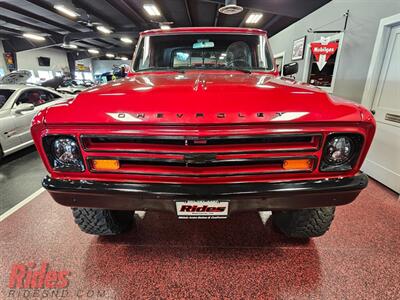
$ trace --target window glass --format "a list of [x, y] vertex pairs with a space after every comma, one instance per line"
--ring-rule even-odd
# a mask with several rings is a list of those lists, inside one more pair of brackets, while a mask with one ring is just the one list
[[38, 70], [38, 74], [39, 78], [40, 81], [44, 81], [49, 80], [53, 78], [53, 74], [52, 71], [50, 71]]
[[16, 102], [17, 106], [23, 103], [30, 103], [34, 105], [35, 106], [39, 106], [52, 101], [55, 99], [60, 98], [59, 96], [47, 91], [39, 89], [33, 89], [25, 92], [21, 95], [20, 96]]
[[26, 70], [29, 71], [31, 73], [31, 77], [27, 80], [27, 83], [31, 83], [33, 84], [37, 83], [38, 80], [35, 76], [35, 74], [33, 70]]
[[134, 70], [139, 71], [177, 68], [202, 69], [225, 69], [240, 68], [254, 70], [263, 70], [268, 71], [273, 70], [273, 64], [266, 38], [264, 35], [250, 34], [188, 34], [186, 35], [164, 35], [146, 36], [141, 40], [134, 64]]
[[75, 78], [79, 80], [85, 79], [83, 77], [83, 72], [75, 72]]
[[4, 89], [0, 89], [0, 108], [2, 108], [7, 101], [14, 92], [14, 90]]
[[83, 79], [89, 80], [93, 81], [93, 76], [91, 72], [83, 72]]

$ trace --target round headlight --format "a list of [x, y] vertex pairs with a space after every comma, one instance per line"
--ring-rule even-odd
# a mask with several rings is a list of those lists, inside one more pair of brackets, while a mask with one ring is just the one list
[[352, 139], [348, 137], [344, 136], [336, 136], [331, 139], [328, 143], [326, 147], [324, 158], [327, 163], [333, 165], [337, 165], [342, 164], [348, 162], [351, 158], [354, 150], [354, 145]]
[[77, 144], [75, 140], [70, 138], [59, 138], [54, 141], [53, 146], [54, 155], [56, 159], [60, 162], [64, 164], [76, 164], [80, 159], [80, 152]]

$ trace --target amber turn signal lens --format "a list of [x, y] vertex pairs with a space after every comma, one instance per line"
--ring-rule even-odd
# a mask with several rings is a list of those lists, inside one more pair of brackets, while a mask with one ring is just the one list
[[308, 159], [294, 159], [292, 160], [284, 160], [283, 165], [283, 169], [286, 170], [308, 170], [312, 168], [312, 160]]
[[93, 167], [93, 169], [98, 170], [118, 170], [120, 167], [119, 161], [117, 160], [98, 160], [96, 159], [92, 161]]

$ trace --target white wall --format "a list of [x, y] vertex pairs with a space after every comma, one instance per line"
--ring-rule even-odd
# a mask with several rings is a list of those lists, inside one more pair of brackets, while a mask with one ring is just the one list
[[[52, 71], [54, 75], [56, 71], [61, 71], [65, 70], [69, 71], [67, 56], [65, 51], [58, 49], [47, 48], [41, 49], [36, 49], [17, 52], [17, 65], [19, 70], [30, 70], [34, 71], [36, 77], [38, 77], [37, 70]], [[50, 57], [50, 67], [39, 66], [38, 61], [38, 57]]]
[[114, 67], [119, 66], [123, 64], [131, 65], [131, 60], [125, 60], [127, 61], [119, 60], [92, 60], [93, 72], [93, 74], [97, 74], [96, 75], [112, 71]]
[[[333, 93], [334, 94], [360, 103], [362, 96], [378, 27], [380, 19], [396, 14], [400, 12], [400, 0], [334, 0], [275, 35], [270, 40], [273, 53], [285, 52], [285, 63], [289, 63], [291, 59], [293, 40], [300, 38], [302, 36], [307, 35], [307, 43], [318, 38], [319, 35], [307, 33], [307, 29], [311, 28], [315, 30], [343, 30], [344, 20], [343, 14], [349, 9], [350, 11], [347, 28], [344, 37], [342, 50]], [[304, 59], [299, 62], [299, 71], [295, 78], [300, 81], [303, 75], [304, 63]]]

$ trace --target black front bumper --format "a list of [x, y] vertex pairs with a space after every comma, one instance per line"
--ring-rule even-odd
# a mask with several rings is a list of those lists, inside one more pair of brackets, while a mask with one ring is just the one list
[[230, 213], [238, 211], [261, 210], [283, 210], [343, 205], [352, 202], [367, 185], [368, 177], [364, 174], [359, 174], [353, 177], [337, 179], [270, 183], [250, 183], [215, 185], [190, 185], [168, 184], [142, 184], [105, 182], [81, 180], [77, 181], [53, 179], [47, 176], [43, 181], [43, 185], [49, 192], [57, 203], [72, 207], [85, 207], [102, 208], [116, 210], [158, 210], [176, 212], [175, 200], [228, 200]]

